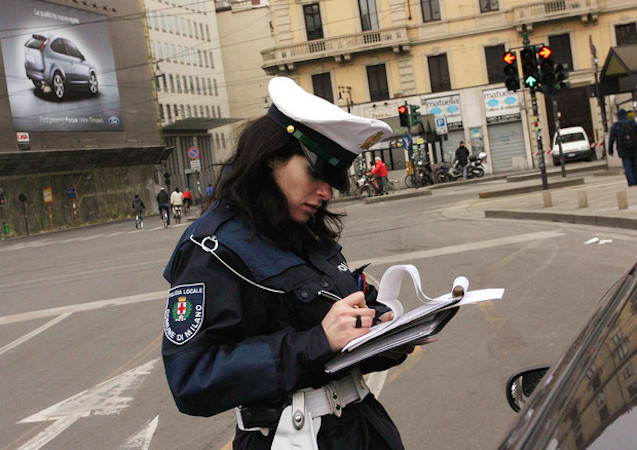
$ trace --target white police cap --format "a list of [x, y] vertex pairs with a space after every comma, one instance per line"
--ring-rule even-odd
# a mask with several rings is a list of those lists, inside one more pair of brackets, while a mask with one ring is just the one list
[[383, 138], [391, 135], [392, 131], [391, 127], [382, 121], [360, 117], [346, 112], [337, 106], [319, 97], [308, 93], [292, 80], [285, 77], [276, 77], [270, 80], [268, 87], [270, 97], [273, 104], [268, 111], [268, 115], [278, 124], [298, 140], [314, 171], [316, 172], [335, 188], [343, 191], [348, 189], [349, 185], [347, 170], [358, 155]]

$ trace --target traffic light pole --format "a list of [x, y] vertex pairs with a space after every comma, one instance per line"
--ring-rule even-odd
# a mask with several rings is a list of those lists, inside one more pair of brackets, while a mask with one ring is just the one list
[[562, 141], [560, 131], [559, 114], [557, 110], [557, 100], [552, 96], [551, 100], [552, 100], [553, 115], [555, 120], [555, 128], [556, 138], [558, 145], [559, 152], [560, 158], [561, 174], [562, 178], [566, 178], [565, 165], [564, 154], [562, 146]]
[[537, 100], [535, 89], [533, 86], [530, 90], [531, 95], [532, 109], [534, 120], [535, 126], [536, 140], [538, 149], [539, 157], [539, 163], [541, 174], [542, 184], [543, 190], [548, 190], [548, 186], [546, 170], [541, 134], [540, 135], [539, 118]]

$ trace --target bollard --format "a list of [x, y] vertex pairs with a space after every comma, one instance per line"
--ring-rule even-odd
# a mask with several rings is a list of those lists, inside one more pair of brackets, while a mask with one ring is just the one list
[[552, 207], [553, 205], [552, 206], [551, 192], [547, 190], [544, 190], [543, 193], [543, 206], [546, 207]]
[[628, 209], [627, 191], [620, 191], [618, 192], [617, 193], [617, 199], [618, 209], [623, 210]]
[[578, 191], [578, 198], [579, 208], [586, 208], [589, 206], [586, 192], [584, 191]]

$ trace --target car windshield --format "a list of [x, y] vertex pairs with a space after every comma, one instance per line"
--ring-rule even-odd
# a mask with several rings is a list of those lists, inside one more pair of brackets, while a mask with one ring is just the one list
[[586, 141], [584, 134], [580, 132], [575, 132], [577, 133], [567, 134], [560, 134], [562, 141], [562, 143], [568, 143], [582, 141]]

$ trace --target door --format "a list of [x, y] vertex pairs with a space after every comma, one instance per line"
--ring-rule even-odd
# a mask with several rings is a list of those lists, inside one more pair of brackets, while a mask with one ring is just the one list
[[490, 148], [490, 163], [494, 172], [510, 171], [516, 169], [521, 169], [521, 165], [526, 166], [527, 153], [524, 140], [523, 124], [519, 121], [500, 124], [488, 125], [488, 132]]

